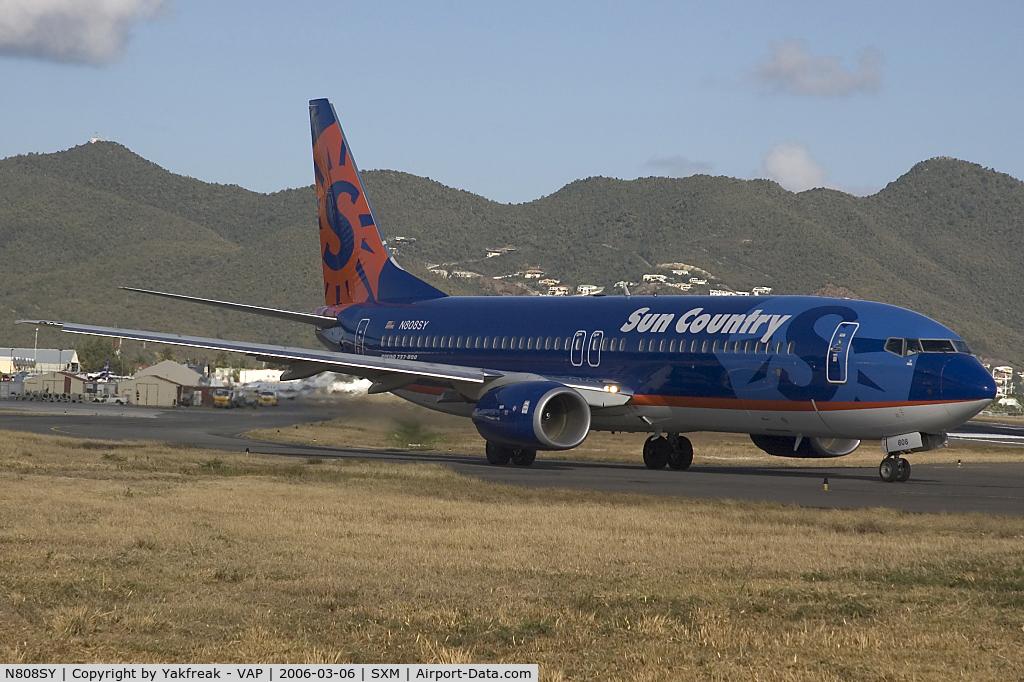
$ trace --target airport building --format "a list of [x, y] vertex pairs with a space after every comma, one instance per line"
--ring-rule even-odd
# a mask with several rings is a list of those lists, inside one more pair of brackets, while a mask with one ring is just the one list
[[167, 360], [141, 370], [131, 379], [118, 383], [118, 395], [125, 402], [135, 405], [148, 406], [171, 407], [190, 401], [193, 393], [198, 391], [201, 375], [185, 366], [171, 360]]
[[77, 350], [21, 348], [0, 348], [0, 373], [7, 374], [13, 374], [23, 371], [42, 373], [55, 372], [76, 372], [80, 370], [79, 360]]

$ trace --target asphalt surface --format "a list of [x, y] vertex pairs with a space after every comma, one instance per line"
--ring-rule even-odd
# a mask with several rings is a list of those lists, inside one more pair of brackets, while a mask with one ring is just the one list
[[[879, 479], [876, 467], [830, 467], [827, 461], [806, 467], [757, 467], [701, 464], [699, 451], [688, 471], [648, 471], [637, 456], [637, 463], [564, 462], [543, 455], [532, 467], [493, 467], [481, 456], [449, 456], [410, 452], [292, 445], [244, 439], [241, 434], [256, 428], [275, 428], [336, 417], [343, 408], [336, 404], [284, 403], [277, 408], [221, 410], [207, 409], [158, 410], [107, 405], [45, 404], [0, 401], [0, 429], [56, 434], [79, 438], [156, 440], [217, 449], [284, 456], [325, 457], [383, 461], [441, 462], [458, 472], [484, 480], [530, 487], [559, 487], [621, 493], [636, 493], [685, 497], [766, 501], [820, 508], [891, 508], [914, 512], [976, 512], [1024, 516], [1024, 463], [914, 464], [911, 481], [887, 484]], [[972, 422], [957, 430], [952, 439], [1015, 446], [1024, 445], [1024, 429], [1013, 425]]]

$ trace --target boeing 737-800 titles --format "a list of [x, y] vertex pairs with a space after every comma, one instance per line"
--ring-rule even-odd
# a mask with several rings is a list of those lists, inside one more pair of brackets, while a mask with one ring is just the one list
[[650, 468], [687, 469], [694, 453], [685, 432], [704, 431], [748, 433], [754, 444], [772, 456], [818, 458], [848, 455], [864, 440], [880, 440], [886, 454], [878, 469], [884, 481], [906, 481], [911, 471], [904, 454], [943, 446], [946, 432], [974, 416], [995, 397], [995, 381], [956, 333], [923, 315], [883, 303], [802, 296], [708, 297], [697, 296], [451, 297], [399, 267], [387, 249], [332, 103], [322, 98], [309, 102], [325, 302], [314, 314], [137, 289], [155, 295], [311, 324], [326, 351], [61, 322], [35, 321], [71, 332], [240, 352], [289, 364], [283, 379], [301, 378], [329, 370], [371, 379], [370, 393], [391, 392], [427, 408], [471, 418], [486, 443], [486, 457], [494, 465], [531, 465], [538, 450], [566, 450], [578, 446], [591, 430], [647, 432], [642, 461]]

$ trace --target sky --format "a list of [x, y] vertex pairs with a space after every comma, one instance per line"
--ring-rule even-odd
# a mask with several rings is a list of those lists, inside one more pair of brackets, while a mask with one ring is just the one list
[[824, 186], [860, 195], [872, 194], [928, 157], [953, 156], [1024, 179], [1024, 1], [862, 0], [851, 2], [737, 0], [650, 2], [519, 1], [514, 3], [392, 1], [0, 0], [0, 157], [67, 150], [99, 134], [178, 174], [268, 192], [313, 184], [307, 100], [331, 98], [360, 168], [406, 171], [504, 203], [528, 202], [552, 193], [574, 180], [594, 176], [623, 178], [704, 174], [772, 179], [793, 192]]

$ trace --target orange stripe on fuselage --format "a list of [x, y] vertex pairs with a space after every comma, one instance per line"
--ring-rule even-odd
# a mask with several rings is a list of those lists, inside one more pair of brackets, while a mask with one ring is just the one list
[[815, 411], [815, 406], [819, 412], [838, 411], [951, 404], [955, 404], [960, 401], [913, 401], [857, 402], [817, 402], [813, 404], [809, 401], [784, 401], [750, 400], [734, 398], [718, 398], [684, 397], [653, 395], [633, 395], [633, 404], [643, 406], [664, 406], [686, 408], [725, 409], [759, 411], [788, 411], [792, 412]]

